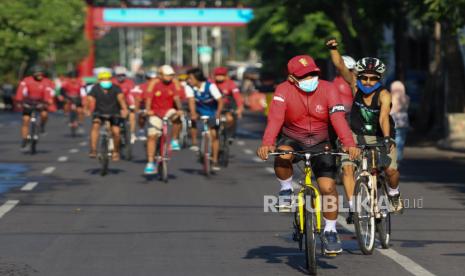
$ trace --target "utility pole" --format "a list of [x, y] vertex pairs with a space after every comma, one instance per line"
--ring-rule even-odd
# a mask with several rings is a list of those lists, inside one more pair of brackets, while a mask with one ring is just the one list
[[171, 64], [171, 27], [167, 26], [165, 28], [165, 64]]
[[192, 65], [194, 66], [198, 66], [198, 30], [196, 26], [192, 26], [191, 29], [191, 37], [192, 55]]
[[177, 55], [176, 62], [178, 66], [183, 66], [183, 28], [179, 26], [177, 27], [176, 28], [176, 49], [177, 47], [176, 53]]

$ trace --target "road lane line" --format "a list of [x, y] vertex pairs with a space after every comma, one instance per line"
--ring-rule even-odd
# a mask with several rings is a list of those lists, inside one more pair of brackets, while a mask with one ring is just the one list
[[48, 167], [43, 170], [42, 173], [43, 174], [51, 174], [56, 168], [52, 166], [53, 167]]
[[8, 200], [1, 206], [0, 207], [0, 218], [1, 218], [8, 212], [14, 208], [19, 202], [19, 200]]
[[79, 152], [79, 149], [73, 148], [74, 149], [70, 149], [69, 152], [71, 153], [75, 153]]
[[254, 154], [254, 153], [255, 152], [250, 149], [244, 149], [244, 153], [251, 155]]
[[38, 182], [29, 182], [25, 184], [21, 189], [21, 191], [30, 191], [34, 189], [38, 184]]
[[242, 140], [238, 140], [237, 143], [239, 146], [244, 146], [245, 144], [246, 143]]
[[[398, 264], [406, 270], [414, 275], [419, 276], [433, 276], [435, 275], [418, 264], [411, 259], [399, 253], [390, 247], [389, 249], [378, 249], [377, 251], [383, 255], [389, 258]], [[347, 230], [353, 233], [355, 233], [354, 225], [348, 225], [345, 220], [346, 219], [339, 215], [337, 220], [340, 225]]]
[[264, 162], [263, 160], [256, 156], [255, 157], [254, 156], [252, 160], [255, 162], [261, 163]]
[[57, 159], [59, 163], [60, 162], [65, 162], [69, 159], [68, 158], [67, 156], [62, 156]]
[[266, 170], [266, 171], [273, 174], [275, 173], [274, 170], [274, 168], [268, 167], [264, 169]]
[[85, 141], [81, 142], [78, 144], [81, 146], [87, 146], [87, 142]]

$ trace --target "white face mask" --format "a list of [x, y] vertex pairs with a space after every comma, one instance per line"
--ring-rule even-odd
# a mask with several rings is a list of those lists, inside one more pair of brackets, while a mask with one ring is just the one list
[[315, 91], [318, 86], [318, 77], [316, 76], [312, 78], [307, 80], [299, 81], [297, 86], [303, 91], [308, 93], [313, 92]]

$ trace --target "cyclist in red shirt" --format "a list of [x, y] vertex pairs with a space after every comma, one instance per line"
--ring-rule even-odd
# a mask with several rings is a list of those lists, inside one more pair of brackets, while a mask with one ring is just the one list
[[228, 133], [235, 137], [236, 121], [236, 116], [240, 119], [244, 110], [243, 99], [239, 89], [234, 82], [227, 76], [228, 70], [226, 67], [218, 67], [214, 69], [214, 82], [219, 89], [222, 94], [223, 101], [224, 105], [223, 109], [225, 113], [226, 119], [226, 125], [228, 129]]
[[135, 86], [134, 81], [128, 78], [127, 73], [127, 69], [121, 66], [117, 66], [114, 70], [114, 75], [115, 75], [112, 79], [113, 84], [118, 85], [121, 89], [125, 97], [127, 105], [129, 109], [129, 121], [131, 136], [131, 143], [134, 144], [136, 140], [135, 129], [136, 131], [136, 118], [135, 114], [136, 110], [136, 103], [135, 96], [131, 92]]
[[175, 76], [175, 72], [171, 66], [167, 65], [163, 65], [160, 69], [160, 79], [154, 79], [150, 81], [147, 90], [146, 105], [147, 115], [149, 116], [148, 123], [149, 123], [147, 145], [147, 156], [148, 162], [144, 170], [145, 174], [157, 174], [157, 168], [154, 163], [155, 150], [157, 145], [157, 140], [162, 133], [163, 118], [169, 118], [173, 124], [171, 147], [174, 150], [180, 150], [178, 139], [181, 127], [180, 115], [182, 117], [182, 105], [179, 96], [179, 92], [173, 80]]
[[[330, 120], [337, 134], [351, 158], [355, 158], [360, 152], [356, 147], [348, 124], [344, 116], [344, 109], [337, 90], [332, 83], [319, 79], [320, 70], [316, 65], [312, 57], [304, 55], [292, 57], [288, 64], [288, 80], [278, 85], [274, 94], [269, 113], [267, 126], [263, 137], [262, 144], [257, 151], [258, 156], [265, 161], [268, 157], [268, 153], [276, 150], [308, 150], [317, 152], [322, 151], [329, 145], [328, 129]], [[335, 157], [331, 155], [320, 155], [312, 159], [312, 168], [318, 183], [319, 188], [323, 196], [330, 199], [337, 204], [337, 193], [334, 180], [336, 171]], [[293, 193], [292, 181], [293, 171], [293, 156], [288, 154], [275, 158], [275, 173], [281, 185], [280, 197], [290, 198]], [[326, 253], [340, 253], [342, 249], [340, 240], [337, 234], [336, 225], [338, 211], [328, 211], [323, 205], [323, 214], [325, 222], [323, 241]], [[282, 207], [289, 207], [291, 202], [286, 201]], [[276, 144], [276, 139], [280, 133], [281, 137]]]
[[83, 106], [82, 102], [84, 97], [86, 96], [83, 89], [84, 83], [82, 80], [77, 78], [75, 72], [71, 72], [73, 73], [68, 74], [68, 77], [63, 79], [61, 84], [61, 88], [62, 94], [65, 99], [67, 103], [67, 107], [66, 110], [70, 110], [72, 104], [76, 105], [76, 110], [78, 115], [78, 119], [79, 125], [82, 125], [84, 120], [84, 113]]
[[[38, 103], [44, 103], [47, 105], [52, 105], [54, 92], [52, 81], [45, 77], [45, 70], [39, 66], [34, 66], [32, 69], [32, 76], [25, 77], [19, 84], [16, 94], [16, 102], [23, 104], [23, 112], [21, 132], [22, 140], [21, 148], [24, 149], [26, 148], [28, 141], [29, 129], [29, 125], [32, 111], [29, 105], [34, 105]], [[40, 128], [41, 133], [45, 133], [45, 127], [48, 117], [48, 113], [46, 107], [41, 110], [40, 115], [41, 119]]]
[[[153, 70], [150, 70], [145, 73], [145, 77], [146, 81], [136, 86], [131, 90], [131, 94], [135, 97], [136, 106], [138, 109], [137, 111], [141, 110], [145, 110], [145, 103], [147, 95], [147, 91], [150, 81], [157, 79], [157, 72]], [[139, 131], [139, 135], [138, 140], [146, 140], [146, 136], [144, 127], [146, 122], [146, 114], [142, 112], [138, 116]]]

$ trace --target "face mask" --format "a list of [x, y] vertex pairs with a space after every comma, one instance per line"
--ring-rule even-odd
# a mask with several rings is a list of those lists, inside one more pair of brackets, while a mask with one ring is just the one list
[[163, 83], [167, 85], [171, 83], [172, 81], [171, 80], [167, 81], [168, 80], [162, 80]]
[[127, 78], [124, 76], [117, 76], [118, 83], [119, 82], [125, 82], [123, 81]]
[[101, 80], [100, 85], [103, 89], [110, 89], [112, 86], [112, 82], [110, 81], [102, 81]]
[[318, 85], [318, 77], [314, 77], [308, 80], [299, 81], [297, 86], [303, 91], [308, 93], [313, 92], [315, 91]]
[[382, 83], [378, 82], [373, 86], [369, 87], [370, 86], [364, 86], [360, 80], [357, 80], [357, 87], [365, 94], [370, 94], [372, 93], [376, 90], [382, 85], [380, 84]]

